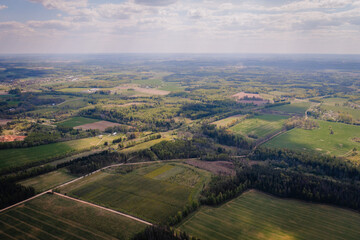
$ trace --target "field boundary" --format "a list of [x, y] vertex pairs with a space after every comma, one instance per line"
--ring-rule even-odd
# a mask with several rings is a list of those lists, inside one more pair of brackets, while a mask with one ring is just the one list
[[85, 201], [65, 195], [55, 192], [53, 192], [53, 194], [75, 201], [85, 204], [95, 207], [120, 215], [131, 219], [145, 224], [150, 226], [154, 225], [151, 223], [146, 221], [130, 215], [126, 214], [123, 213], [112, 209], [106, 208], [102, 206]]
[[171, 162], [184, 161], [188, 159], [170, 159], [172, 160], [168, 160], [148, 161], [144, 162], [126, 163], [120, 163], [107, 166], [103, 167], [104, 168], [99, 169], [87, 174], [75, 179], [69, 181], [52, 188], [48, 190], [33, 196], [20, 202], [14, 204], [5, 208], [1, 209], [0, 208], [0, 213], [1, 213], [7, 210], [20, 205], [27, 202], [32, 200], [45, 194], [48, 193], [54, 192], [55, 189], [65, 186], [79, 180], [84, 178], [89, 175], [99, 172], [106, 169], [123, 165], [131, 165], [150, 164], [154, 163]]

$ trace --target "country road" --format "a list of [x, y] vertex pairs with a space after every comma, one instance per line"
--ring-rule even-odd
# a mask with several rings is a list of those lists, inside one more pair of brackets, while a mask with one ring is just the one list
[[147, 225], [154, 225], [151, 223], [146, 221], [124, 213], [111, 209], [103, 207], [102, 206], [91, 203], [75, 198], [70, 197], [66, 195], [61, 194], [56, 192], [53, 192], [53, 194], [69, 199], [75, 201], [92, 206], [98, 208], [123, 216], [139, 222], [143, 223]]
[[2, 209], [0, 209], [0, 213], [17, 206], [32, 200], [45, 194], [49, 192], [53, 192], [56, 189], [67, 185], [77, 181], [86, 177], [89, 175], [93, 174], [112, 167], [115, 167], [123, 165], [131, 165], [148, 164], [166, 162], [183, 161], [187, 159], [171, 159], [173, 160], [168, 160], [150, 161], [144, 162], [126, 163], [122, 163], [110, 165], [94, 171], [90, 173], [80, 177], [67, 182], [59, 185], [51, 189], [47, 190], [32, 197]]

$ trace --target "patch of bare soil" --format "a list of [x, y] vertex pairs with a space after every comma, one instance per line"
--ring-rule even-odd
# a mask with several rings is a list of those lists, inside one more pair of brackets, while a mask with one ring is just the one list
[[228, 175], [235, 176], [236, 174], [235, 168], [232, 162], [222, 161], [215, 161], [209, 162], [211, 161], [190, 160], [187, 160], [186, 163], [193, 166], [204, 169], [218, 175]]
[[9, 135], [2, 135], [4, 136], [0, 136], [0, 142], [8, 142], [19, 141], [23, 141], [26, 137], [27, 136], [23, 136]]
[[240, 92], [230, 96], [237, 100], [237, 102], [247, 104], [253, 104], [259, 106], [259, 105], [263, 105], [268, 103], [268, 100], [263, 99], [260, 95], [261, 94], [256, 94], [241, 92]]
[[260, 95], [258, 94], [247, 93], [243, 92], [238, 92], [240, 93], [237, 93], [231, 96], [239, 100], [241, 99], [250, 98], [257, 98], [262, 99]]
[[139, 87], [138, 85], [132, 84], [125, 84], [127, 85], [123, 85], [116, 87], [116, 89], [121, 90], [133, 89], [134, 91], [147, 94], [150, 95], [167, 95], [171, 92], [169, 91], [159, 90], [159, 89], [147, 87]]
[[74, 129], [81, 129], [85, 130], [92, 129], [97, 129], [101, 131], [105, 131], [105, 129], [109, 127], [120, 126], [121, 124], [109, 122], [107, 121], [101, 121], [93, 123], [92, 123], [80, 125], [81, 126], [74, 127]]

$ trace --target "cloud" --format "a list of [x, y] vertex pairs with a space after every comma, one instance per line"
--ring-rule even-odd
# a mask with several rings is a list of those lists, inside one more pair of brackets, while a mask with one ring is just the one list
[[234, 45], [235, 50], [241, 41], [258, 43], [267, 46], [269, 42], [277, 42], [295, 41], [300, 38], [305, 39], [309, 42], [316, 37], [327, 39], [335, 39], [339, 37], [357, 40], [360, 36], [359, 28], [360, 22], [360, 4], [358, 0], [274, 0], [270, 1], [262, 0], [244, 0], [240, 1], [232, 0], [223, 1], [219, 0], [184, 0], [180, 1], [172, 0], [127, 0], [110, 3], [101, 3], [101, 1], [75, 0], [26, 0], [31, 2], [41, 4], [47, 9], [58, 9], [61, 14], [47, 20], [37, 21], [35, 17], [28, 22], [4, 22], [0, 24], [0, 28], [8, 32], [12, 29], [20, 34], [21, 29], [26, 29], [28, 33], [43, 37], [42, 41], [46, 43], [46, 36], [50, 39], [52, 35], [57, 37], [66, 36], [84, 43], [92, 41], [93, 44], [107, 41], [105, 45], [111, 47], [110, 42], [114, 39], [131, 44], [133, 48], [145, 49], [144, 44], [150, 48], [151, 43], [159, 45], [166, 43], [169, 50], [173, 46], [182, 46], [187, 42], [189, 50], [192, 45], [205, 48], [206, 44], [201, 44], [208, 42], [211, 50], [216, 42], [224, 42], [223, 46], [229, 49]]
[[190, 18], [194, 19], [198, 19], [203, 18], [207, 15], [206, 11], [202, 9], [190, 9], [187, 14]]
[[98, 6], [95, 10], [98, 14], [99, 17], [110, 19], [127, 19], [137, 14], [144, 13], [146, 10], [141, 6], [135, 4], [129, 3], [126, 3], [122, 4], [103, 4]]
[[51, 20], [47, 21], [28, 21], [27, 24], [30, 28], [37, 29], [45, 29], [58, 30], [62, 31], [65, 30], [69, 30], [73, 29], [74, 25], [72, 23], [58, 20]]
[[56, 9], [67, 12], [71, 13], [73, 11], [80, 8], [84, 8], [88, 6], [87, 5], [88, 1], [86, 0], [27, 0], [34, 3], [38, 3], [42, 4], [45, 8], [50, 9]]
[[4, 30], [21, 29], [25, 27], [25, 25], [21, 23], [13, 21], [9, 22], [0, 22], [0, 29]]
[[172, 4], [178, 1], [176, 0], [135, 0], [134, 2], [141, 5], [154, 6], [167, 6]]
[[0, 10], [2, 10], [8, 8], [6, 5], [0, 5]]

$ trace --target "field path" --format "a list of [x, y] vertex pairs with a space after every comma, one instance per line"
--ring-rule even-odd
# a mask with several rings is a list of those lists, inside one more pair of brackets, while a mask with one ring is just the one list
[[[32, 200], [45, 194], [50, 192], [54, 192], [55, 189], [65, 186], [79, 180], [84, 178], [89, 175], [99, 172], [106, 169], [123, 165], [131, 165], [148, 164], [157, 163], [166, 162], [183, 161], [187, 159], [173, 159], [171, 160], [167, 160], [149, 161], [145, 162], [125, 163], [120, 163], [107, 166], [104, 167], [88, 174], [84, 175], [80, 177], [67, 182], [57, 186], [53, 188], [38, 194], [22, 201], [2, 209], [0, 209], [0, 213], [5, 211], [9, 209], [20, 205]], [[124, 215], [129, 216], [131, 215], [126, 215], [126, 214]], [[82, 201], [86, 203], [88, 202]], [[96, 206], [98, 205], [93, 205]], [[121, 212], [116, 212], [119, 213]]]
[[53, 192], [53, 194], [69, 199], [75, 201], [85, 204], [102, 209], [110, 212], [115, 213], [120, 215], [131, 219], [145, 224], [150, 226], [153, 225], [152, 223], [148, 222], [130, 215], [122, 213], [123, 212], [116, 211], [112, 209], [106, 208], [99, 205], [98, 205], [88, 202], [75, 198], [70, 197], [66, 195], [61, 194], [56, 192]]

